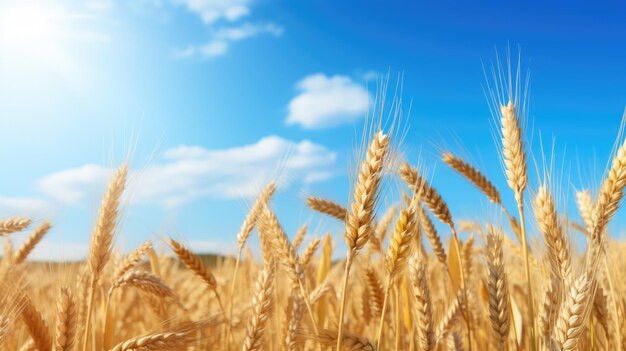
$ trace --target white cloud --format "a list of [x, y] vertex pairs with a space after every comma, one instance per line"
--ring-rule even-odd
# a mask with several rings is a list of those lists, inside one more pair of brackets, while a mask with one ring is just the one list
[[183, 0], [182, 2], [187, 8], [189, 10], [197, 14], [205, 24], [212, 24], [218, 20], [223, 19], [230, 21], [235, 21], [250, 13], [249, 0]]
[[266, 33], [270, 34], [274, 36], [280, 36], [284, 32], [284, 28], [273, 23], [260, 24], [246, 23], [238, 27], [222, 28], [215, 33], [215, 37], [218, 39], [236, 41], [252, 37], [261, 33]]
[[320, 73], [308, 76], [298, 82], [296, 88], [302, 92], [289, 102], [286, 122], [288, 125], [299, 124], [303, 127], [310, 129], [327, 127], [352, 122], [364, 116], [367, 112], [371, 98], [367, 90], [363, 85], [353, 81], [350, 77], [341, 75], [329, 76]]
[[32, 216], [41, 214], [48, 211], [50, 208], [50, 203], [42, 198], [19, 197], [10, 197], [0, 196], [0, 212], [4, 215], [27, 215]]
[[79, 167], [65, 170], [48, 175], [38, 180], [36, 184], [37, 188], [44, 194], [63, 204], [70, 204], [74, 205], [82, 202], [88, 197], [97, 195], [101, 193], [108, 179], [112, 173], [111, 170], [101, 166], [90, 164]]
[[[306, 140], [297, 143], [275, 136], [268, 136], [253, 144], [221, 150], [211, 150], [196, 146], [182, 146], [168, 150], [164, 154], [165, 162], [151, 166], [141, 173], [134, 196], [134, 201], [142, 203], [156, 203], [166, 206], [176, 206], [200, 197], [237, 198], [244, 196], [254, 196], [263, 185], [273, 179], [283, 182], [289, 181], [307, 183], [324, 180], [330, 177], [337, 155], [322, 146]], [[325, 178], [318, 175], [324, 174]]]
[[254, 37], [261, 34], [268, 34], [275, 37], [281, 36], [285, 29], [273, 23], [260, 24], [246, 23], [236, 27], [226, 27], [218, 29], [213, 35], [212, 40], [203, 45], [192, 45], [180, 50], [174, 50], [174, 57], [183, 58], [198, 56], [205, 58], [211, 58], [224, 55], [228, 50], [231, 44], [235, 42]]
[[[131, 174], [128, 189], [131, 203], [140, 204], [154, 204], [166, 207], [178, 206], [198, 198], [240, 198], [241, 196], [252, 197], [269, 181], [277, 180], [281, 186], [289, 182], [304, 185], [329, 179], [333, 174], [337, 154], [324, 147], [307, 140], [295, 142], [276, 136], [267, 136], [252, 144], [224, 149], [208, 149], [203, 147], [182, 145], [165, 151], [161, 160], [140, 171]], [[64, 170], [45, 176], [37, 181], [36, 185], [40, 192], [56, 203], [68, 205], [81, 205], [102, 195], [107, 182], [113, 172], [110, 168], [90, 164]], [[34, 208], [48, 206], [48, 200], [41, 199], [0, 198], [0, 210], [5, 203], [8, 208]]]

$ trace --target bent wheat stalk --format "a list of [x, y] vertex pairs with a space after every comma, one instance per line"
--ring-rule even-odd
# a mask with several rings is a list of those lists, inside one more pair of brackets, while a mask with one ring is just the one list
[[344, 239], [348, 247], [347, 255], [343, 280], [339, 316], [338, 331], [336, 345], [336, 351], [340, 351], [343, 338], [343, 326], [345, 311], [348, 278], [354, 257], [363, 246], [367, 243], [372, 232], [371, 227], [378, 190], [389, 147], [389, 138], [381, 132], [377, 132], [374, 136], [368, 147], [365, 160], [361, 164], [357, 180], [353, 194], [353, 200], [349, 211], [346, 216], [346, 229], [344, 233]]
[[120, 200], [125, 187], [128, 170], [127, 166], [123, 164], [114, 175], [105, 194], [100, 208], [98, 214], [98, 219], [91, 240], [90, 245], [88, 262], [90, 283], [88, 289], [88, 301], [86, 314], [84, 335], [82, 349], [83, 351], [87, 351], [91, 322], [91, 317], [96, 287], [103, 270], [109, 260], [114, 233], [117, 223]]
[[[229, 314], [228, 313], [229, 320], [233, 318], [234, 293], [241, 259], [242, 252], [248, 239], [257, 223], [262, 209], [270, 200], [276, 190], [276, 182], [270, 182], [261, 192], [246, 217], [237, 236], [238, 248], [238, 252], [231, 283], [230, 291]], [[232, 325], [228, 322], [227, 329], [227, 349], [229, 349], [232, 330]]]

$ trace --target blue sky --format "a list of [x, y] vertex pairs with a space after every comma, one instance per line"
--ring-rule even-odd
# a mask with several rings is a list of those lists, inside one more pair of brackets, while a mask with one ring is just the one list
[[435, 160], [441, 148], [460, 154], [483, 169], [499, 187], [510, 210], [514, 208], [495, 149], [492, 120], [484, 94], [483, 66], [490, 67], [498, 50], [521, 48], [522, 66], [532, 74], [529, 123], [533, 154], [540, 159], [540, 138], [548, 151], [555, 144], [556, 184], [564, 192], [559, 201], [562, 209], [573, 214], [572, 190], [583, 187], [597, 187], [618, 132], [626, 101], [626, 28], [623, 4], [571, 2], [564, 4], [489, 2], [359, 2], [243, 0], [22, 1], [2, 0], [0, 4], [0, 119], [4, 127], [0, 144], [0, 164], [5, 165], [0, 188], [0, 217], [21, 213], [52, 220], [56, 226], [35, 256], [76, 258], [84, 255], [105, 179], [112, 168], [129, 157], [134, 171], [118, 244], [123, 249], [168, 235], [182, 238], [200, 250], [228, 251], [234, 248], [235, 236], [253, 194], [268, 180], [280, 176], [282, 186], [273, 204], [289, 233], [308, 221], [315, 236], [331, 229], [340, 244], [340, 227], [304, 208], [304, 196], [314, 194], [347, 203], [353, 154], [379, 77], [390, 74], [392, 86], [400, 73], [403, 77], [403, 97], [409, 128], [401, 149], [414, 164], [420, 155], [457, 218], [498, 220], [493, 209], [482, 196]]

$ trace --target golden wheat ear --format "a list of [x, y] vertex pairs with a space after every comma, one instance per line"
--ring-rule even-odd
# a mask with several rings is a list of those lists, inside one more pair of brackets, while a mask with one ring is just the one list
[[410, 275], [412, 279], [416, 302], [417, 327], [418, 331], [418, 342], [421, 350], [429, 351], [434, 350], [436, 343], [436, 337], [434, 329], [434, 318], [432, 308], [432, 303], [430, 289], [430, 285], [428, 279], [428, 270], [426, 262], [420, 255], [411, 257], [410, 269]]
[[70, 289], [68, 288], [62, 288], [60, 291], [57, 304], [58, 308], [57, 315], [56, 334], [54, 351], [70, 351], [74, 345], [77, 326], [77, 308], [76, 301]]
[[15, 253], [13, 259], [13, 263], [16, 264], [22, 263], [32, 251], [35, 247], [47, 233], [51, 227], [51, 224], [48, 222], [44, 222], [39, 226], [38, 226], [22, 245]]
[[499, 349], [504, 351], [510, 328], [509, 315], [509, 299], [508, 284], [507, 277], [504, 266], [504, 261], [502, 235], [500, 231], [492, 226], [488, 226], [486, 248], [486, 257], [488, 269], [488, 282], [487, 286], [489, 306], [489, 314], [492, 332], [497, 338]]
[[26, 229], [33, 221], [31, 219], [24, 217], [19, 217], [19, 216], [4, 220], [0, 220], [0, 235], [6, 235], [22, 231]]
[[148, 241], [144, 243], [137, 248], [131, 253], [124, 257], [121, 262], [117, 266], [113, 275], [113, 281], [117, 280], [123, 276], [126, 273], [137, 266], [144, 258], [144, 256], [148, 255], [153, 249], [152, 243]]
[[537, 191], [533, 205], [535, 215], [539, 228], [543, 235], [548, 249], [548, 255], [550, 263], [550, 267], [557, 273], [561, 281], [568, 281], [571, 277], [572, 273], [569, 243], [565, 234], [555, 206], [553, 197], [546, 186], [541, 186]]
[[306, 205], [312, 209], [318, 212], [328, 215], [337, 219], [341, 221], [345, 221], [347, 212], [347, 209], [343, 206], [333, 201], [320, 198], [316, 197], [308, 197], [307, 200]]
[[559, 349], [564, 351], [577, 350], [580, 337], [586, 327], [584, 327], [588, 314], [592, 284], [586, 274], [582, 274], [579, 278], [572, 282], [566, 294], [555, 325], [553, 339]]
[[353, 199], [346, 217], [344, 239], [348, 247], [342, 290], [339, 314], [338, 334], [336, 340], [336, 351], [340, 351], [342, 346], [344, 318], [349, 275], [354, 257], [368, 242], [372, 233], [372, 224], [375, 214], [375, 207], [383, 171], [387, 161], [387, 155], [390, 148], [390, 138], [381, 131], [374, 135], [367, 148], [365, 160], [361, 163], [353, 193]]
[[119, 208], [122, 195], [126, 185], [126, 181], [128, 173], [128, 165], [122, 165], [113, 176], [105, 193], [100, 207], [98, 212], [98, 216], [95, 228], [91, 238], [87, 263], [89, 270], [89, 281], [87, 291], [87, 301], [86, 305], [84, 334], [82, 350], [87, 351], [90, 334], [91, 319], [95, 292], [97, 285], [105, 267], [109, 261], [115, 230], [118, 224]]
[[246, 336], [242, 349], [244, 351], [252, 351], [259, 350], [263, 343], [263, 337], [269, 316], [272, 302], [274, 277], [274, 264], [270, 261], [270, 265], [266, 266], [259, 276], [256, 287], [257, 290], [253, 298], [252, 305], [253, 312], [248, 324]]
[[493, 183], [483, 174], [479, 170], [462, 159], [448, 152], [444, 152], [442, 155], [442, 160], [452, 168], [462, 175], [479, 189], [493, 203], [501, 205], [502, 203], [500, 193]]
[[29, 296], [23, 296], [23, 307], [21, 316], [37, 349], [44, 351], [50, 351], [52, 346], [52, 341], [47, 323], [39, 311], [35, 306]]

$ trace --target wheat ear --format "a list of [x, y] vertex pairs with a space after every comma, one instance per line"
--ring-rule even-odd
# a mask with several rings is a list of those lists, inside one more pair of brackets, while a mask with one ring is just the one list
[[515, 217], [511, 216], [504, 206], [502, 202], [499, 190], [495, 186], [482, 172], [459, 157], [445, 151], [442, 155], [442, 160], [452, 168], [462, 175], [467, 179], [489, 199], [493, 203], [499, 205], [508, 219], [511, 226], [519, 240], [521, 241], [521, 229]]
[[186, 267], [203, 280], [208, 287], [215, 295], [221, 312], [225, 319], [228, 320], [217, 288], [217, 282], [214, 275], [210, 271], [203, 263], [200, 257], [194, 254], [187, 248], [180, 243], [170, 238], [170, 245], [176, 255]]
[[39, 226], [38, 226], [22, 245], [15, 253], [13, 259], [13, 263], [16, 264], [22, 263], [27, 257], [43, 237], [48, 232], [52, 225], [48, 222], [44, 222]]
[[507, 105], [500, 105], [500, 117], [502, 140], [502, 155], [505, 167], [505, 172], [508, 185], [513, 190], [518, 207], [519, 216], [521, 228], [522, 244], [525, 267], [526, 283], [526, 289], [528, 308], [528, 314], [532, 349], [534, 350], [536, 344], [534, 310], [534, 303], [532, 291], [532, 284], [530, 270], [530, 264], [528, 242], [526, 235], [524, 211], [524, 191], [526, 188], [528, 178], [526, 156], [522, 139], [522, 132], [520, 120], [516, 112], [516, 107], [511, 99]]
[[371, 302], [372, 312], [380, 316], [382, 313], [385, 292], [381, 285], [380, 281], [376, 272], [373, 268], [367, 268], [365, 272], [366, 276], [366, 288], [369, 292], [368, 294]]
[[380, 220], [375, 226], [373, 235], [371, 235], [369, 242], [370, 247], [382, 254], [382, 244], [384, 241], [389, 230], [389, 228], [393, 222], [397, 211], [395, 206], [389, 207]]
[[419, 254], [411, 258], [411, 274], [416, 300], [417, 327], [418, 329], [418, 341], [421, 350], [428, 351], [434, 350], [436, 344], [436, 340], [434, 328], [434, 320], [432, 308], [432, 303], [428, 278], [428, 270], [426, 262]]
[[[400, 275], [407, 265], [413, 249], [414, 236], [416, 232], [416, 223], [415, 206], [412, 204], [402, 210], [397, 220], [389, 245], [385, 258], [385, 264], [387, 275], [387, 287], [385, 293], [384, 301], [387, 301], [391, 288], [394, 284], [396, 276]], [[377, 339], [377, 348], [380, 348], [383, 335], [384, 317], [387, 304], [383, 302], [383, 305]]]
[[[229, 308], [229, 319], [232, 319], [233, 315], [234, 294], [243, 248], [252, 231], [257, 224], [262, 209], [270, 200], [276, 190], [276, 182], [270, 182], [260, 193], [243, 222], [240, 230], [237, 235], [238, 248], [238, 252], [231, 282]], [[230, 336], [232, 331], [232, 327], [231, 323], [228, 323], [227, 330], [227, 349], [230, 348]]]
[[303, 270], [307, 268], [311, 262], [313, 256], [319, 247], [321, 243], [321, 239], [313, 239], [307, 246], [303, 252], [301, 258], [301, 263], [303, 267]]
[[572, 282], [571, 286], [567, 292], [558, 317], [554, 330], [554, 339], [559, 349], [564, 351], [577, 350], [579, 338], [584, 330], [585, 322], [588, 315], [589, 307], [589, 301], [592, 288], [591, 282], [586, 274], [582, 274], [579, 278]]
[[540, 332], [544, 344], [547, 348], [551, 342], [551, 338], [561, 304], [562, 294], [562, 287], [566, 286], [554, 276], [547, 288], [542, 302], [540, 306], [538, 317], [539, 332]]
[[87, 351], [91, 321], [91, 316], [96, 286], [104, 268], [109, 261], [111, 248], [115, 229], [117, 225], [118, 211], [121, 197], [125, 187], [128, 170], [127, 165], [122, 165], [114, 175], [105, 193], [98, 213], [98, 217], [94, 231], [91, 238], [88, 261], [90, 277], [90, 283], [88, 293], [88, 300], [85, 324], [84, 336], [82, 350]]
[[376, 200], [389, 147], [389, 137], [381, 132], [377, 132], [374, 136], [368, 147], [365, 160], [361, 163], [356, 184], [353, 193], [353, 200], [350, 206], [350, 210], [346, 216], [346, 229], [344, 233], [344, 239], [348, 247], [347, 256], [343, 280], [339, 316], [338, 331], [336, 351], [340, 351], [341, 346], [348, 280], [353, 259], [359, 250], [366, 244], [370, 237], [372, 230], [371, 226], [374, 215], [374, 211]]
[[[461, 257], [461, 248], [460, 244], [452, 216], [446, 203], [439, 193], [421, 176], [419, 175], [418, 171], [405, 162], [400, 166], [399, 173], [400, 177], [406, 182], [409, 187], [426, 205], [433, 214], [442, 222], [448, 225], [452, 233], [452, 244], [456, 250], [461, 280], [460, 288], [463, 293], [467, 294], [466, 284], [465, 270], [463, 266], [463, 261]], [[468, 309], [466, 309], [464, 315], [467, 325], [469, 350], [472, 351], [472, 323]], [[448, 270], [449, 275], [452, 280], [449, 269]]]
[[23, 296], [23, 308], [21, 314], [23, 320], [35, 345], [39, 351], [50, 351], [52, 346], [50, 333], [46, 322], [38, 310], [33, 304], [29, 296]]
[[444, 248], [439, 235], [433, 223], [421, 204], [418, 209], [420, 218], [420, 225], [424, 232], [436, 257], [440, 263], [447, 267], [447, 255]]
[[305, 303], [313, 326], [317, 331], [317, 323], [311, 305], [309, 301], [304, 278], [304, 268], [297, 253], [288, 238], [274, 213], [269, 208], [265, 207], [261, 214], [262, 227], [262, 231], [265, 231], [271, 239], [273, 247], [279, 262], [285, 267], [290, 278], [293, 284], [299, 287], [301, 295]]
[[54, 351], [70, 351], [74, 344], [77, 325], [77, 307], [76, 302], [69, 288], [61, 288], [58, 300], [58, 306], [56, 330], [56, 335]]
[[[612, 161], [611, 167], [607, 176], [602, 185], [597, 198], [592, 216], [593, 229], [589, 234], [589, 243], [587, 253], [586, 273], [588, 277], [593, 277], [601, 256], [604, 256], [605, 262], [605, 267], [613, 298], [616, 295], [609, 267], [607, 255], [602, 255], [603, 253], [606, 240], [606, 226], [616, 212], [624, 195], [624, 188], [626, 185], [626, 140], [625, 140]], [[613, 310], [616, 326], [616, 336], [620, 341], [622, 337], [622, 332], [617, 322], [619, 319], [617, 305], [613, 303]], [[618, 351], [622, 349], [622, 345], [618, 342]]]
[[438, 325], [437, 330], [436, 344], [438, 344], [449, 335], [452, 331], [454, 327], [462, 308], [462, 303], [465, 294], [463, 292], [459, 291], [448, 308], [446, 312], [441, 319]]
[[552, 195], [544, 185], [538, 189], [533, 205], [536, 218], [540, 229], [544, 236], [545, 241], [548, 248], [548, 254], [551, 267], [555, 267], [559, 277], [564, 282], [570, 279], [572, 274], [569, 244], [565, 235], [555, 207], [554, 200]]
[[462, 159], [452, 154], [445, 151], [442, 155], [442, 160], [452, 168], [462, 175], [478, 188], [482, 192], [484, 193], [491, 202], [501, 205], [502, 204], [500, 194], [496, 187], [477, 169]]
[[[316, 284], [319, 286], [323, 284], [326, 280], [330, 271], [332, 263], [332, 253], [333, 249], [332, 244], [332, 236], [328, 232], [325, 238], [321, 256], [318, 264], [316, 278]], [[322, 298], [317, 305], [317, 320], [319, 325], [323, 327], [325, 323], [328, 311], [328, 298]]]
[[185, 349], [194, 342], [196, 338], [189, 332], [166, 332], [164, 333], [159, 333], [130, 339], [119, 344], [109, 350], [110, 351], [136, 351], [143, 350], [147, 351], [158, 350], [180, 350]]
[[0, 235], [6, 235], [21, 231], [25, 229], [32, 223], [32, 219], [27, 218], [17, 216], [19, 217], [14, 217], [4, 220], [0, 220]]
[[337, 219], [341, 221], [345, 221], [347, 213], [347, 209], [343, 206], [333, 201], [316, 197], [308, 197], [307, 200], [306, 205], [316, 211], [321, 213], [326, 214]]
[[590, 191], [587, 189], [576, 192], [576, 202], [579, 213], [583, 221], [587, 234], [590, 234], [593, 230], [594, 225], [593, 220], [593, 216], [594, 206]]
[[295, 250], [297, 251], [304, 240], [307, 234], [308, 230], [308, 225], [305, 223], [299, 227], [294, 236], [294, 238], [292, 244]]
[[502, 240], [502, 233], [492, 226], [488, 226], [487, 234], [486, 253], [486, 257], [488, 269], [488, 281], [487, 286], [489, 306], [489, 313], [492, 332], [496, 336], [500, 351], [504, 350], [510, 328], [509, 317], [509, 295], [507, 278], [504, 267], [504, 260]]
[[242, 350], [249, 351], [259, 350], [261, 348], [263, 335], [265, 330], [271, 307], [274, 277], [274, 265], [271, 261], [260, 274], [256, 286], [256, 293], [253, 298], [252, 305], [252, 316], [248, 323], [246, 336]]
[[152, 244], [149, 240], [138, 247], [132, 252], [125, 257], [117, 266], [113, 275], [113, 281], [120, 279], [125, 274], [129, 271], [134, 268], [140, 263], [144, 256], [150, 252], [153, 248]]
[[155, 296], [162, 298], [175, 296], [173, 290], [169, 287], [158, 277], [149, 272], [143, 271], [129, 271], [121, 277], [117, 279], [109, 289], [109, 294], [110, 296], [115, 289], [125, 287], [133, 287]]
[[297, 335], [297, 342], [302, 343], [308, 340], [315, 340], [323, 346], [329, 347], [336, 344], [339, 341], [340, 347], [344, 349], [355, 351], [376, 351], [377, 349], [369, 339], [355, 334], [346, 332], [342, 333], [342, 339], [338, 341], [338, 330], [324, 329], [315, 335], [310, 332], [304, 330], [300, 330]]
[[613, 159], [612, 164], [606, 179], [604, 181], [598, 194], [593, 213], [593, 229], [590, 234], [589, 243], [587, 269], [587, 274], [591, 276], [597, 264], [605, 239], [605, 230], [606, 226], [617, 210], [620, 202], [624, 195], [624, 188], [626, 185], [626, 139], [623, 144], [619, 149], [617, 153]]

